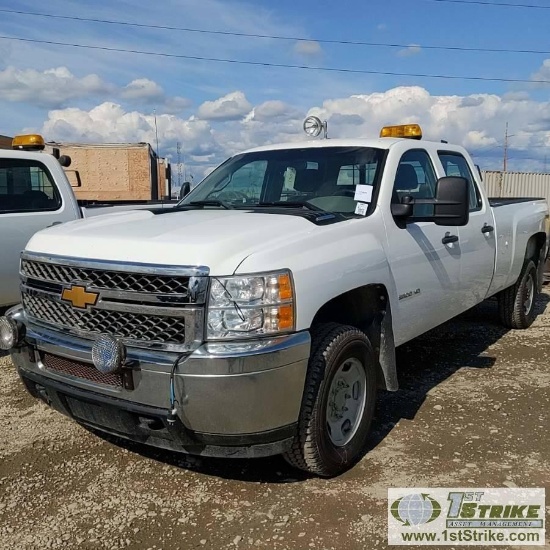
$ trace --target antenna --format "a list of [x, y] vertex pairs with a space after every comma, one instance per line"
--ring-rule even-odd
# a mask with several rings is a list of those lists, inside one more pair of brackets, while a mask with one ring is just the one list
[[159, 147], [158, 136], [158, 131], [157, 122], [156, 109], [153, 110], [154, 116], [155, 133], [156, 143], [156, 151], [157, 157], [161, 158], [160, 157]]
[[505, 132], [504, 149], [503, 168], [503, 172], [507, 172], [508, 155], [509, 147], [509, 139], [510, 137], [514, 137], [514, 134], [509, 134], [508, 131], [508, 122], [506, 122]]

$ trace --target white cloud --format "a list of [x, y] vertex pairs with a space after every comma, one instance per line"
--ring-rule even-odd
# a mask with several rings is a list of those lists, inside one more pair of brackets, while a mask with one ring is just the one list
[[[48, 140], [71, 142], [148, 142], [155, 145], [155, 116], [135, 111], [125, 111], [118, 103], [106, 102], [88, 111], [76, 108], [71, 108], [50, 111], [41, 131]], [[207, 157], [220, 153], [220, 148], [208, 123], [197, 119], [183, 119], [172, 115], [162, 114], [156, 116], [160, 151], [162, 155], [175, 148], [176, 142], [181, 142], [183, 150], [188, 154]]]
[[[176, 142], [180, 141], [187, 162], [195, 174], [205, 173], [228, 156], [257, 145], [305, 139], [301, 125], [306, 114], [314, 114], [328, 121], [329, 135], [334, 138], [377, 137], [381, 127], [388, 124], [419, 123], [422, 127], [425, 138], [437, 141], [443, 139], [463, 145], [472, 153], [483, 168], [500, 168], [505, 124], [509, 122], [510, 144], [510, 168], [516, 170], [535, 170], [543, 164], [545, 146], [550, 146], [550, 103], [526, 98], [499, 96], [494, 94], [450, 95], [431, 95], [424, 87], [397, 87], [383, 92], [328, 99], [307, 113], [281, 101], [273, 100], [251, 107], [242, 92], [235, 92], [198, 109], [214, 115], [210, 121], [196, 115], [186, 118], [165, 114], [156, 114], [161, 154], [176, 158]], [[117, 103], [105, 102], [90, 110], [71, 108], [51, 111], [42, 129], [46, 138], [62, 141], [121, 142], [155, 142], [154, 116], [135, 110], [127, 110]], [[237, 104], [228, 107], [227, 101]]]
[[253, 108], [247, 116], [245, 120], [251, 120], [267, 122], [273, 119], [281, 120], [296, 117], [298, 113], [297, 109], [280, 100], [269, 100]]
[[192, 105], [192, 103], [189, 99], [178, 96], [173, 97], [165, 97], [164, 101], [162, 105], [162, 111], [167, 114], [178, 114]]
[[171, 114], [177, 114], [186, 109], [191, 105], [191, 101], [185, 98], [177, 96], [175, 97], [167, 97], [163, 89], [158, 83], [146, 78], [140, 78], [132, 81], [121, 90], [120, 94], [120, 98], [138, 103], [147, 103], [155, 106], [159, 112]]
[[65, 67], [52, 68], [41, 72], [34, 69], [18, 69], [14, 67], [8, 67], [0, 72], [0, 100], [12, 102], [24, 102], [48, 108], [61, 106], [69, 101], [85, 97], [106, 95], [114, 92], [114, 86], [102, 80], [98, 75], [90, 74], [81, 78], [76, 77]]
[[140, 78], [132, 81], [121, 90], [121, 98], [127, 99], [153, 101], [158, 101], [164, 99], [164, 91], [157, 83], [146, 78]]
[[398, 51], [397, 54], [400, 57], [410, 57], [418, 54], [421, 53], [422, 49], [420, 45], [416, 44], [409, 44], [407, 47]]
[[446, 95], [432, 95], [422, 87], [397, 87], [384, 92], [326, 100], [321, 107], [311, 109], [308, 114], [314, 114], [328, 120], [329, 134], [333, 137], [376, 137], [381, 127], [388, 124], [419, 123], [422, 127], [425, 138], [437, 141], [443, 139], [460, 144], [482, 159], [482, 167], [500, 167], [502, 154], [499, 149], [504, 139], [505, 123], [509, 122], [509, 133], [514, 134], [510, 141], [510, 155], [512, 170], [532, 169], [544, 154], [544, 146], [550, 146], [550, 102], [541, 102], [521, 96], [521, 101], [515, 96], [510, 97], [491, 94], [473, 94], [468, 96]]
[[[547, 81], [550, 85], [550, 59], [545, 59], [540, 68], [536, 72], [531, 75], [531, 80], [535, 81]], [[548, 84], [538, 82], [538, 86], [548, 86]]]
[[312, 57], [320, 55], [322, 52], [322, 48], [319, 42], [311, 40], [312, 41], [306, 40], [308, 41], [297, 41], [293, 48], [294, 52], [300, 55], [308, 57]]
[[505, 93], [502, 97], [504, 100], [511, 101], [522, 101], [529, 100], [530, 98], [529, 93], [524, 91], [512, 91], [514, 92], [509, 92]]
[[139, 105], [150, 104], [155, 106], [159, 112], [172, 114], [176, 114], [189, 107], [191, 103], [188, 99], [181, 97], [171, 97], [166, 95], [162, 87], [152, 80], [145, 78], [135, 79], [125, 86], [120, 88], [103, 80], [96, 74], [90, 74], [80, 78], [76, 76], [66, 67], [60, 67], [39, 71], [32, 69], [17, 69], [12, 66], [0, 71], [0, 101], [25, 103], [46, 108], [59, 108], [79, 100], [94, 98], [119, 98]]
[[376, 28], [377, 28], [378, 31], [386, 31], [388, 29], [388, 25], [384, 23], [379, 23], [381, 24], [378, 24]]
[[243, 92], [239, 91], [235, 91], [213, 101], [206, 101], [198, 108], [198, 117], [207, 120], [216, 120], [221, 121], [236, 120], [242, 118], [252, 109], [252, 105], [247, 100]]

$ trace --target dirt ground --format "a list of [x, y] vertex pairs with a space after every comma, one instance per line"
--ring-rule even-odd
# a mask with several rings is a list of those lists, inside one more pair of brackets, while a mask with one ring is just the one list
[[370, 451], [354, 469], [333, 480], [309, 478], [289, 468], [281, 458], [241, 461], [194, 458], [98, 437], [26, 395], [8, 357], [0, 358], [0, 549], [101, 548], [114, 549], [210, 549], [239, 548], [360, 550], [387, 547], [387, 487], [492, 487], [545, 487], [550, 491], [550, 338], [550, 292], [546, 290], [538, 304], [541, 315], [528, 331], [507, 331], [498, 324], [495, 303], [490, 302], [397, 350], [401, 390], [397, 393], [380, 393]]

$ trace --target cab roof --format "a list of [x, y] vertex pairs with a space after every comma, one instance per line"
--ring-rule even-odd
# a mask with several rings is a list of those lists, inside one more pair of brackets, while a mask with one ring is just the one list
[[415, 140], [408, 138], [383, 138], [365, 139], [361, 138], [343, 139], [334, 139], [319, 139], [294, 142], [280, 143], [253, 148], [240, 152], [244, 153], [258, 152], [289, 149], [315, 148], [336, 147], [369, 147], [381, 149], [389, 149], [396, 144], [405, 142], [414, 144], [418, 147], [422, 147], [422, 144], [432, 144], [437, 143], [440, 147], [442, 142], [433, 142], [425, 140]]

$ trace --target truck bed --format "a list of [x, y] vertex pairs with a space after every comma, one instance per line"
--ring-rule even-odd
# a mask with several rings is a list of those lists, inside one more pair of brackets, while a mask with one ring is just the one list
[[541, 226], [548, 212], [548, 207], [545, 199], [522, 197], [518, 198], [489, 198], [493, 211], [495, 224], [496, 248], [495, 270], [489, 295], [493, 295], [499, 291], [509, 287], [516, 281], [520, 274], [524, 261], [524, 252], [517, 252], [527, 250], [528, 236], [536, 233]]
[[491, 207], [496, 208], [502, 206], [513, 204], [516, 204], [535, 201], [544, 200], [544, 198], [538, 197], [489, 197], [488, 200]]

